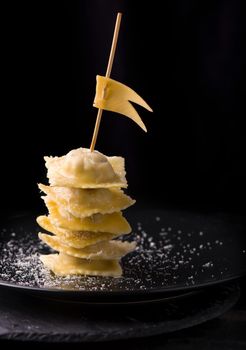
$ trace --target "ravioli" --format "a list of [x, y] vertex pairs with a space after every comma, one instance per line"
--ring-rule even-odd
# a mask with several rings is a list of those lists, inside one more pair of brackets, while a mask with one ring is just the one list
[[71, 247], [64, 244], [58, 237], [45, 234], [39, 233], [39, 238], [55, 250], [65, 254], [79, 258], [89, 259], [96, 260], [112, 260], [119, 259], [126, 255], [134, 250], [136, 246], [135, 242], [129, 243], [130, 242], [112, 241], [105, 241], [94, 244], [81, 249]]
[[50, 214], [49, 218], [52, 224], [59, 227], [74, 231], [82, 231], [103, 232], [123, 234], [127, 234], [131, 232], [131, 228], [126, 219], [123, 217], [121, 212], [117, 212], [110, 214], [95, 214], [89, 217], [83, 218], [83, 219], [75, 217], [68, 212], [63, 207], [59, 207], [56, 202], [52, 201], [45, 197], [44, 200]]
[[127, 187], [124, 164], [124, 159], [120, 157], [108, 157], [96, 151], [81, 148], [70, 151], [67, 155], [60, 157], [45, 157], [47, 170], [50, 186], [39, 184], [38, 188], [46, 194], [42, 197], [49, 212], [48, 216], [42, 215], [37, 218], [38, 224], [50, 234], [39, 233], [39, 238], [59, 254], [42, 255], [40, 258], [46, 268], [59, 276], [76, 275], [106, 276], [117, 277], [122, 276], [122, 269], [120, 263], [121, 258], [133, 251], [136, 246], [135, 242], [116, 240], [119, 236], [128, 234], [132, 231], [129, 224], [121, 212], [136, 202], [125, 194], [122, 188]]
[[83, 218], [98, 213], [107, 214], [123, 210], [135, 203], [135, 201], [128, 196], [121, 190], [116, 188], [108, 189], [84, 189], [65, 187], [56, 187], [46, 186], [39, 183], [39, 187], [46, 195], [47, 193], [48, 198], [56, 202], [60, 206], [64, 207], [66, 211], [67, 211], [76, 217]]
[[47, 231], [52, 233], [56, 236], [58, 236], [62, 244], [75, 248], [82, 248], [104, 241], [108, 241], [112, 239], [117, 238], [120, 234], [114, 234], [106, 232], [100, 232], [78, 231], [74, 231], [68, 230], [54, 226], [50, 221], [50, 218], [46, 216], [39, 216], [37, 219], [38, 224]]
[[122, 275], [122, 269], [118, 260], [92, 260], [82, 259], [74, 257], [61, 253], [59, 254], [40, 255], [40, 259], [43, 263], [45, 267], [54, 272], [57, 276], [78, 275], [102, 276], [119, 277]]
[[124, 158], [120, 157], [106, 157], [101, 153], [96, 151], [92, 152], [86, 148], [79, 148], [69, 152], [67, 155], [60, 157], [44, 157], [48, 171], [47, 174], [49, 181], [52, 186], [58, 186], [80, 188], [104, 188], [119, 187], [126, 188], [127, 184], [125, 176], [124, 162]]

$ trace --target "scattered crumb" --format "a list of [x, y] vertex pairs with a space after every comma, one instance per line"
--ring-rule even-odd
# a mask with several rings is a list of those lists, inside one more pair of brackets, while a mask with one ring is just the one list
[[213, 266], [213, 263], [212, 262], [208, 262], [208, 263], [201, 265], [204, 267], [208, 268]]

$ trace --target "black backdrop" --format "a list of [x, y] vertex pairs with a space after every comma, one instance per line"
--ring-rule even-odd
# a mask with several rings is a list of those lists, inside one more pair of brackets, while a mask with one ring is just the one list
[[62, 155], [74, 148], [89, 146], [97, 111], [92, 106], [95, 88], [95, 76], [105, 72], [117, 10], [124, 12], [117, 52], [112, 73], [112, 77], [132, 87], [143, 96], [154, 109], [154, 114], [138, 109], [148, 129], [147, 135], [129, 119], [105, 112], [103, 116], [97, 147], [101, 151], [109, 155], [121, 155], [126, 157], [130, 194], [146, 206], [201, 208], [212, 210], [243, 210], [245, 198], [245, 130], [242, 125], [245, 114], [245, 78], [244, 73], [245, 51], [245, 14], [242, 7], [243, 1], [235, 0], [187, 0], [165, 1], [161, 7], [161, 1], [129, 1], [106, 0], [68, 1], [26, 1], [2, 3], [2, 48], [1, 163], [2, 204], [7, 211], [39, 207], [42, 203], [35, 183], [45, 181], [44, 155]]

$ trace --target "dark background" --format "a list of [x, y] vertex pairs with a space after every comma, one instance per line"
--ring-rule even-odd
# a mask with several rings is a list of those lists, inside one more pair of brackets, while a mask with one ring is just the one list
[[140, 108], [138, 110], [148, 129], [147, 135], [129, 119], [108, 112], [104, 113], [96, 149], [108, 155], [121, 155], [125, 157], [129, 183], [129, 193], [138, 200], [138, 205], [230, 211], [243, 212], [245, 199], [245, 130], [243, 126], [245, 115], [245, 85], [244, 66], [246, 53], [243, 35], [245, 28], [245, 13], [240, 0], [188, 0], [164, 1], [164, 11], [160, 1], [129, 1], [106, 0], [68, 1], [26, 1], [1, 3], [3, 24], [1, 50], [2, 61], [1, 146], [1, 170], [2, 200], [5, 210], [12, 211], [43, 206], [35, 183], [46, 181], [43, 155], [62, 155], [77, 147], [89, 147], [97, 111], [92, 106], [95, 90], [95, 75], [105, 73], [117, 10], [124, 12], [112, 77], [134, 88], [154, 109], [153, 115]]
[[[89, 147], [97, 111], [92, 106], [95, 90], [95, 75], [105, 73], [117, 10], [124, 12], [112, 77], [134, 88], [154, 108], [154, 114], [138, 109], [148, 129], [147, 135], [128, 118], [104, 112], [96, 149], [108, 155], [121, 155], [125, 157], [130, 194], [137, 199], [137, 206], [232, 212], [245, 214], [245, 130], [244, 126], [245, 110], [245, 65], [246, 55], [245, 32], [246, 26], [243, 0], [156, 0], [148, 1], [124, 0], [69, 0], [63, 1], [1, 1], [1, 8], [1, 138], [1, 191], [2, 211], [12, 212], [29, 209], [45, 210], [37, 188], [37, 182], [47, 182], [43, 155], [60, 156], [77, 147]], [[227, 349], [245, 344], [245, 279], [241, 282], [242, 290], [241, 304], [224, 316], [224, 324], [220, 319], [179, 334], [174, 333], [175, 345], [165, 334], [165, 339], [172, 349], [184, 348], [185, 343], [188, 349], [206, 344], [223, 345]]]

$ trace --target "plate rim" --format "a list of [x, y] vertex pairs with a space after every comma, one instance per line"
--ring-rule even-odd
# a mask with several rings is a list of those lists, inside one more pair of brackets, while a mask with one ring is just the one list
[[76, 296], [80, 295], [86, 297], [110, 297], [108, 296], [117, 297], [127, 297], [132, 296], [132, 297], [149, 295], [147, 296], [166, 294], [170, 293], [191, 291], [198, 290], [204, 288], [213, 287], [239, 279], [246, 276], [246, 268], [245, 271], [241, 274], [230, 276], [222, 280], [217, 280], [206, 283], [200, 283], [195, 285], [179, 286], [175, 287], [173, 286], [160, 289], [158, 288], [147, 289], [114, 291], [93, 290], [89, 291], [83, 290], [70, 290], [59, 288], [46, 288], [30, 286], [26, 286], [1, 280], [0, 281], [0, 287], [7, 288], [14, 290], [19, 290], [29, 292], [38, 292], [38, 294], [43, 294], [47, 293], [56, 294], [70, 296]]

